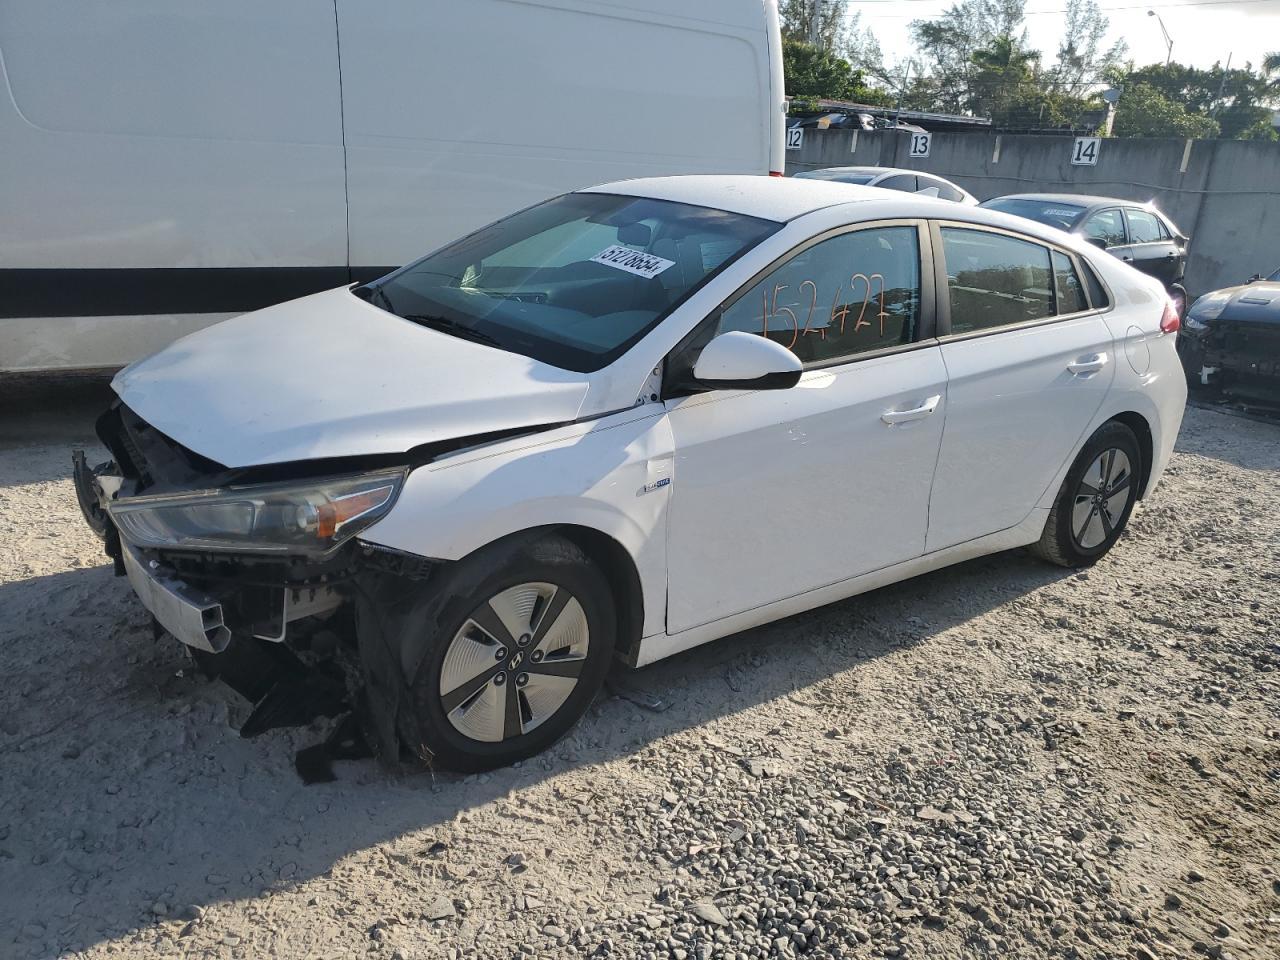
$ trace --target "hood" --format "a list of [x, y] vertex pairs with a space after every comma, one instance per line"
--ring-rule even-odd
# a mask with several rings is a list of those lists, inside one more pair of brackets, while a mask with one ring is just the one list
[[1280, 325], [1280, 282], [1270, 281], [1260, 281], [1255, 283], [1217, 292], [1229, 292], [1231, 296], [1218, 318], [1218, 322], [1225, 321], [1273, 324]]
[[588, 378], [523, 356], [433, 331], [388, 313], [339, 288], [259, 310], [206, 328], [121, 371], [111, 384], [123, 402], [154, 427], [199, 454], [230, 468], [322, 458], [404, 452], [419, 445], [497, 431], [571, 421], [577, 417], [588, 388]]

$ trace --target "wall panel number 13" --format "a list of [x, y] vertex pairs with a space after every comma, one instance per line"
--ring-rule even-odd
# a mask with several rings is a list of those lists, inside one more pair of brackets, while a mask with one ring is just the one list
[[1099, 138], [1075, 137], [1071, 160], [1072, 165], [1096, 165], [1100, 146]]
[[924, 132], [916, 132], [911, 135], [911, 142], [909, 152], [909, 156], [913, 158], [925, 158], [929, 156], [931, 143], [931, 134]]

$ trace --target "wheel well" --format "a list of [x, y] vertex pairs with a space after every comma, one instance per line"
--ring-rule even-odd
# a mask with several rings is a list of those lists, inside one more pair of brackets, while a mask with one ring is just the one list
[[1130, 411], [1113, 416], [1111, 420], [1125, 425], [1131, 429], [1137, 438], [1142, 458], [1142, 465], [1138, 498], [1144, 497], [1150, 477], [1153, 461], [1153, 439], [1150, 427], [1146, 419], [1141, 415], [1135, 412]]
[[565, 537], [574, 543], [601, 569], [613, 590], [617, 620], [617, 636], [616, 655], [628, 663], [634, 663], [643, 630], [644, 608], [642, 588], [637, 568], [627, 549], [610, 536], [592, 528], [575, 525], [561, 525], [548, 529]]

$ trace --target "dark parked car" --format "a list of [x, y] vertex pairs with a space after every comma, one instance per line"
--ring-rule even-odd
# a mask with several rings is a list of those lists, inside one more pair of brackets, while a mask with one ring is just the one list
[[1199, 297], [1190, 308], [1176, 346], [1191, 384], [1219, 388], [1229, 394], [1280, 403], [1280, 269], [1266, 279], [1256, 277], [1249, 283], [1212, 292]]
[[1181, 317], [1186, 315], [1187, 294], [1183, 285], [1189, 240], [1167, 216], [1150, 203], [1144, 204], [1113, 198], [1064, 194], [1020, 194], [1000, 197], [985, 201], [980, 206], [1030, 219], [1078, 235], [1138, 269], [1163, 281]]
[[830, 181], [871, 186], [925, 195], [967, 204], [976, 205], [978, 200], [958, 185], [941, 177], [917, 171], [899, 168], [866, 166], [844, 166], [815, 169], [793, 174], [796, 178]]

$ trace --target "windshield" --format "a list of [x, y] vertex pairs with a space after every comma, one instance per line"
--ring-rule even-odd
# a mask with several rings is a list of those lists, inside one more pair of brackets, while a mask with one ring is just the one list
[[429, 327], [582, 373], [599, 369], [620, 356], [702, 284], [739, 255], [780, 228], [780, 224], [714, 209], [660, 200], [593, 193], [575, 193], [556, 198], [496, 222], [356, 292], [386, 310]]
[[1018, 216], [1067, 231], [1071, 230], [1078, 221], [1086, 208], [1061, 202], [1021, 198], [997, 198], [981, 203], [981, 207]]
[[822, 170], [816, 170], [794, 174], [796, 178], [824, 180], [859, 185], [869, 184], [880, 173], [857, 173]]
[[1272, 281], [1280, 281], [1280, 270], [1275, 271], [1268, 279]]

